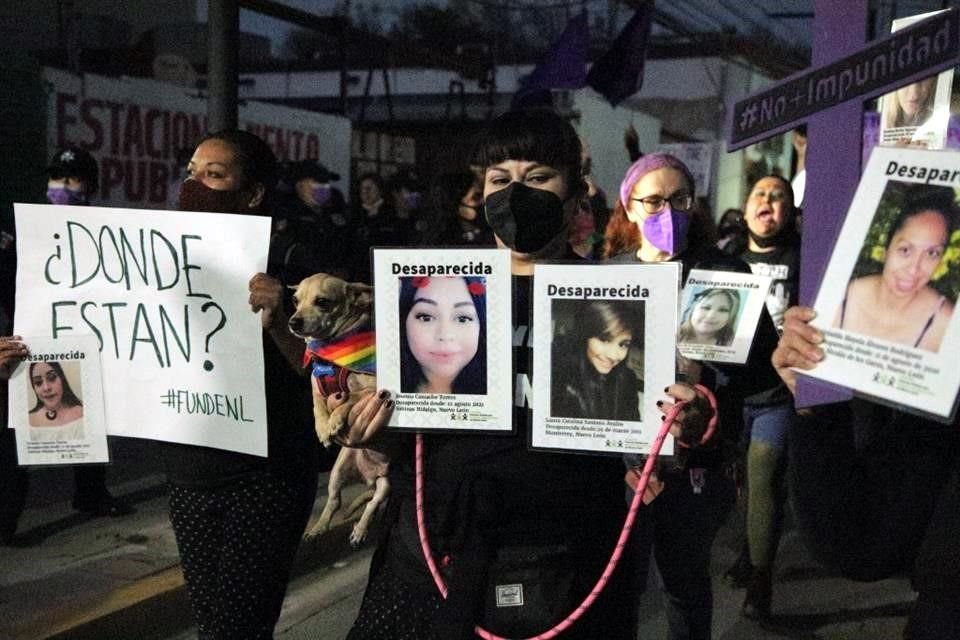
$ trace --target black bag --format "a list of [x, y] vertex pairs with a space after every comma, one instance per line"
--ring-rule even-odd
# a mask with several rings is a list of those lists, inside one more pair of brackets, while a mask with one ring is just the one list
[[547, 631], [572, 612], [579, 602], [574, 592], [576, 573], [576, 565], [566, 545], [508, 547], [500, 549], [491, 567], [485, 595], [483, 627], [499, 635], [510, 637], [526, 637]]

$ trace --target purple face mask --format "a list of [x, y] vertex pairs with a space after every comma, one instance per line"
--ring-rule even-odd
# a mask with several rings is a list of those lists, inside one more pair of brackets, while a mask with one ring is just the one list
[[331, 195], [331, 186], [328, 184], [319, 184], [311, 189], [311, 194], [317, 205], [321, 206], [327, 203]]
[[74, 190], [63, 187], [53, 187], [47, 189], [47, 199], [51, 204], [66, 205], [86, 205], [88, 202], [86, 195], [83, 191]]
[[667, 203], [664, 209], [659, 213], [651, 215], [644, 220], [642, 230], [643, 237], [655, 247], [674, 256], [686, 248], [687, 236], [690, 224], [690, 218], [688, 214], [683, 212], [674, 212]]

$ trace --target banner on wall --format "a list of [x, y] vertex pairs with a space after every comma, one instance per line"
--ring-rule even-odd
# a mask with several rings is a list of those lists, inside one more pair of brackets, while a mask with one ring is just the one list
[[[153, 439], [212, 447], [264, 456], [268, 454], [261, 322], [248, 305], [248, 281], [253, 274], [266, 269], [270, 217], [16, 203], [18, 266], [14, 334], [45, 339], [44, 348], [50, 352], [74, 352], [69, 348], [79, 336], [93, 336], [101, 353], [104, 409], [107, 434]], [[87, 380], [86, 393], [94, 393], [93, 380]]]
[[[181, 176], [176, 157], [181, 150], [192, 150], [208, 129], [206, 116], [207, 96], [196, 91], [148, 79], [110, 78], [87, 74], [82, 76], [51, 68], [44, 68], [44, 78], [48, 91], [47, 144], [49, 157], [59, 147], [75, 145], [90, 152], [99, 163], [100, 187], [93, 200], [98, 204], [120, 207], [166, 209], [175, 202]], [[348, 118], [246, 100], [239, 108], [239, 127], [260, 136], [273, 150], [280, 161], [316, 158], [349, 184], [351, 123]]]

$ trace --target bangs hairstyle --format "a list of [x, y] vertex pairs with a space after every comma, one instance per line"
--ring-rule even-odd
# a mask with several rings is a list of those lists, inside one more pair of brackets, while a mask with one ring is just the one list
[[569, 198], [587, 192], [587, 185], [583, 178], [581, 163], [581, 141], [571, 124], [554, 111], [547, 109], [527, 109], [529, 110], [507, 112], [493, 120], [482, 133], [474, 149], [471, 164], [479, 171], [481, 178], [489, 167], [510, 160], [534, 162], [552, 167], [565, 175]]
[[575, 330], [579, 340], [585, 343], [590, 338], [610, 339], [615, 333], [622, 331], [630, 332], [634, 339], [642, 339], [643, 321], [640, 315], [628, 304], [604, 300], [592, 300], [587, 304], [574, 307], [577, 311]]

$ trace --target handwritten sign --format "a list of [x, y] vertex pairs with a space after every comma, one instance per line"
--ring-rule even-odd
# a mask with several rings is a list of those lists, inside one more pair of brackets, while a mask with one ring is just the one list
[[766, 90], [737, 102], [732, 109], [728, 150], [735, 150], [776, 134], [790, 130], [806, 120], [810, 115], [854, 99], [864, 100], [887, 93], [892, 85], [906, 84], [954, 66], [960, 61], [960, 14], [955, 8], [898, 31], [849, 56], [827, 65], [800, 72]]
[[102, 355], [104, 401], [108, 434], [157, 439], [266, 455], [266, 421], [260, 320], [247, 306], [249, 277], [266, 267], [270, 220], [266, 217], [88, 207], [16, 204], [18, 268], [15, 334], [69, 341], [80, 335], [94, 335]]

